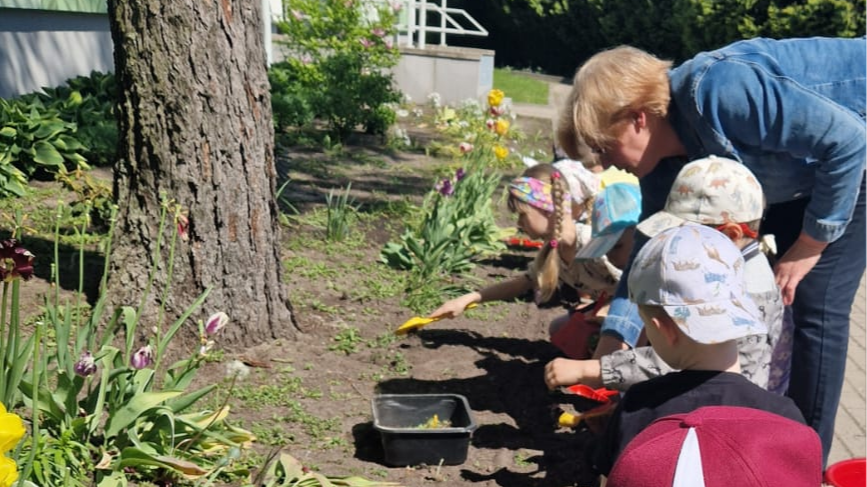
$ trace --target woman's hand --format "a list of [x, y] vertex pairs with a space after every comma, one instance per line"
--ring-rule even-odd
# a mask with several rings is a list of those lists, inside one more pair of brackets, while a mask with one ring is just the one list
[[809, 273], [819, 260], [828, 243], [818, 241], [802, 232], [799, 237], [779, 261], [774, 268], [776, 282], [781, 291], [784, 305], [791, 305], [794, 299], [796, 289], [801, 280]]
[[473, 303], [477, 303], [481, 301], [481, 295], [477, 292], [472, 292], [446, 302], [430, 314], [428, 317], [441, 319], [446, 318], [454, 318], [462, 314], [466, 307]]

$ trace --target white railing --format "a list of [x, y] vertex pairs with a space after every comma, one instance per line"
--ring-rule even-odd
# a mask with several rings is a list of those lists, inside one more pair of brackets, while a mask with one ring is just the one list
[[[406, 0], [404, 4], [407, 11], [406, 22], [398, 25], [399, 35], [405, 35], [407, 45], [422, 48], [426, 47], [426, 36], [428, 32], [439, 33], [439, 45], [446, 46], [446, 35], [450, 34], [484, 36], [488, 36], [488, 31], [483, 27], [468, 13], [464, 9], [447, 7], [447, 0], [440, 0], [440, 5], [424, 0]], [[428, 12], [433, 12], [439, 16], [439, 25], [428, 25]], [[462, 24], [457, 19], [467, 22], [469, 25]], [[417, 42], [413, 42], [414, 36], [418, 37]]]
[[[447, 6], [448, 0], [439, 0], [439, 6], [434, 1], [422, 0], [391, 0], [389, 4], [401, 10], [398, 14], [397, 31], [397, 42], [412, 47], [425, 48], [427, 33], [439, 33], [439, 45], [446, 46], [446, 38], [448, 34], [458, 35], [489, 36], [488, 31], [477, 22], [466, 10], [459, 8], [451, 8]], [[263, 16], [275, 21], [288, 19], [287, 4], [281, 0], [261, 0], [263, 5]], [[438, 25], [428, 25], [428, 12], [432, 12], [435, 17], [439, 17]], [[266, 22], [265, 36], [266, 46], [270, 46], [270, 24]], [[380, 4], [390, 0], [362, 0], [363, 3]], [[270, 47], [268, 57], [269, 65], [271, 58]]]

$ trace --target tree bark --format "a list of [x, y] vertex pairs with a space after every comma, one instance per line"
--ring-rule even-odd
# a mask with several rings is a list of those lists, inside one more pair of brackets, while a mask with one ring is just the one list
[[157, 245], [163, 197], [178, 203], [188, 217], [188, 239], [176, 241], [171, 278], [168, 274], [169, 249], [175, 218], [169, 210], [154, 278], [138, 328], [149, 333], [158, 320], [160, 305], [164, 306], [163, 330], [187, 309], [208, 286], [213, 287], [208, 298], [182, 328], [182, 334], [192, 338], [197, 330], [194, 323], [217, 311], [226, 311], [231, 323], [221, 331], [220, 344], [231, 349], [261, 343], [271, 339], [294, 336], [297, 330], [281, 279], [279, 211], [276, 202], [274, 144], [269, 88], [263, 43], [261, 2], [257, 0], [109, 0], [109, 14], [119, 92], [120, 161], [115, 168], [114, 189], [119, 210], [112, 250], [108, 290], [109, 304], [137, 307], [146, 290]]

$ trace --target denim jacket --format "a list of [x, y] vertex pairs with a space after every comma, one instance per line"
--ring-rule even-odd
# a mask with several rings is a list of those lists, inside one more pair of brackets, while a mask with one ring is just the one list
[[[867, 107], [867, 42], [864, 37], [855, 39], [817, 38], [774, 40], [758, 38], [735, 43], [715, 51], [702, 53], [670, 71], [671, 93], [669, 120], [688, 153], [688, 158], [663, 160], [642, 180], [643, 218], [662, 209], [675, 177], [686, 162], [710, 155], [729, 157], [745, 164], [759, 178], [769, 204], [811, 197], [803, 221], [803, 231], [818, 241], [833, 242], [843, 234], [851, 217], [867, 159], [867, 129], [864, 124]], [[624, 272], [602, 330], [618, 334], [627, 343], [634, 346], [642, 327], [635, 306], [628, 301], [626, 283], [628, 272]], [[634, 255], [643, 241], [636, 241]]]

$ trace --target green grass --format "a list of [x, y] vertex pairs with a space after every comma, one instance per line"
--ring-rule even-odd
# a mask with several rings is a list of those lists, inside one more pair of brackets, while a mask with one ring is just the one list
[[542, 81], [526, 76], [507, 68], [495, 68], [493, 78], [493, 86], [503, 91], [506, 97], [510, 97], [514, 103], [527, 103], [545, 105], [548, 103], [548, 84]]

